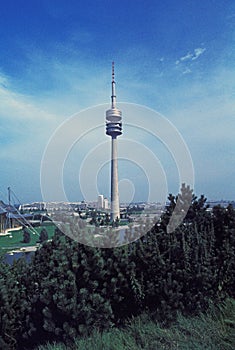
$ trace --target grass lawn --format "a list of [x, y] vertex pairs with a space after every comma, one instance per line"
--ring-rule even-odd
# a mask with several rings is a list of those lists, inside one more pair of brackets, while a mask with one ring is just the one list
[[206, 314], [201, 314], [196, 317], [185, 317], [179, 314], [177, 321], [168, 328], [163, 327], [162, 325], [152, 319], [147, 313], [132, 319], [126, 327], [122, 328], [113, 328], [104, 332], [94, 331], [91, 336], [77, 339], [70, 345], [59, 343], [48, 344], [44, 346], [39, 346], [36, 350], [131, 350], [223, 350], [231, 350], [235, 349], [235, 335], [234, 331], [235, 323], [235, 300], [229, 298], [226, 302], [218, 307], [212, 306]]
[[19, 248], [30, 246], [34, 246], [38, 243], [40, 232], [45, 228], [48, 234], [48, 238], [51, 239], [54, 234], [56, 226], [53, 223], [47, 224], [42, 223], [42, 225], [37, 227], [32, 228], [27, 228], [27, 229], [30, 233], [31, 238], [29, 243], [23, 243], [23, 230], [16, 231], [12, 231], [12, 232], [8, 234], [10, 235], [0, 236], [0, 247], [1, 251], [7, 251]]

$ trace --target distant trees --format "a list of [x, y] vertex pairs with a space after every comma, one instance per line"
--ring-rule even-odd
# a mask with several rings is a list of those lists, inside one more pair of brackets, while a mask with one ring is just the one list
[[39, 242], [42, 243], [43, 243], [43, 242], [48, 240], [48, 234], [45, 228], [41, 230], [39, 238]]
[[23, 233], [23, 241], [21, 242], [25, 243], [29, 243], [31, 239], [30, 233], [24, 226]]
[[110, 223], [110, 220], [109, 215], [107, 212], [105, 215], [105, 221], [104, 222], [107, 227]]
[[97, 224], [97, 213], [94, 209], [91, 213], [91, 217], [90, 224], [93, 225], [97, 226], [98, 222]]
[[117, 216], [115, 220], [113, 220], [112, 225], [113, 228], [118, 228], [120, 224], [120, 221], [118, 217]]

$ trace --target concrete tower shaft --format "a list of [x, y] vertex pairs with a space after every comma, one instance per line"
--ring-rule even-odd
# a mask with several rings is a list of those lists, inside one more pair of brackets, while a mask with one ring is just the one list
[[111, 105], [111, 109], [106, 111], [106, 134], [112, 138], [111, 149], [111, 221], [115, 220], [120, 218], [119, 197], [118, 182], [118, 168], [117, 145], [117, 136], [122, 135], [122, 113], [116, 106], [115, 76], [114, 75], [114, 61], [112, 64], [112, 88]]

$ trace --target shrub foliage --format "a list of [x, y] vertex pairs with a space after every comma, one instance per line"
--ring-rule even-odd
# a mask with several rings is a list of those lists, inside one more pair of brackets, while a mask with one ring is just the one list
[[[26, 263], [24, 259], [16, 261], [10, 266], [1, 261], [0, 269], [0, 348], [9, 349], [31, 348], [43, 341], [53, 340], [69, 342], [77, 337], [89, 334], [94, 329], [102, 330], [122, 323], [128, 317], [139, 314], [146, 309], [155, 313], [159, 320], [167, 323], [175, 319], [178, 310], [186, 315], [199, 313], [207, 309], [210, 300], [218, 301], [228, 296], [234, 297], [235, 285], [235, 210], [230, 204], [226, 209], [216, 205], [210, 213], [207, 209], [205, 196], [197, 198], [188, 187], [183, 186], [179, 197], [169, 196], [169, 204], [160, 221], [154, 225], [147, 234], [130, 244], [111, 249], [94, 248], [80, 244], [63, 235], [58, 229], [52, 241], [43, 243], [42, 247], [38, 249], [30, 263]], [[170, 233], [167, 227], [178, 200], [181, 204], [178, 208], [181, 214], [186, 201], [190, 201], [190, 207], [181, 225]]]

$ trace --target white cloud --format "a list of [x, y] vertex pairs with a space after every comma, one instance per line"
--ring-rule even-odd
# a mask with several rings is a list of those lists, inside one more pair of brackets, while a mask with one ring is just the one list
[[37, 97], [28, 96], [22, 93], [16, 91], [11, 87], [10, 78], [0, 73], [0, 82], [3, 82], [0, 86], [0, 98], [1, 102], [0, 109], [0, 125], [1, 135], [0, 139], [1, 147], [0, 157], [2, 161], [7, 161], [9, 166], [11, 161], [26, 164], [31, 168], [32, 165], [36, 160], [40, 162], [40, 158], [45, 144], [61, 118], [47, 110], [47, 106], [37, 100]]
[[186, 55], [179, 58], [175, 63], [177, 65], [181, 62], [189, 61], [193, 61], [199, 58], [199, 56], [201, 56], [206, 50], [207, 49], [203, 48], [198, 47], [200, 48], [195, 48], [192, 54], [191, 52], [190, 52], [186, 54]]
[[197, 48], [195, 49], [194, 50], [194, 54], [192, 58], [192, 60], [195, 60], [207, 50], [204, 48]]
[[183, 74], [190, 74], [192, 72], [191, 69], [187, 68], [183, 71], [182, 75]]
[[184, 61], [189, 60], [193, 58], [193, 54], [189, 53], [188, 54], [180, 58], [180, 61]]
[[7, 83], [8, 85], [8, 80], [6, 76], [2, 73], [0, 71], [0, 86], [5, 87], [6, 87]]
[[0, 118], [8, 119], [25, 120], [31, 121], [39, 119], [42, 121], [49, 120], [55, 120], [55, 115], [49, 113], [43, 110], [42, 106], [36, 106], [35, 102], [31, 100], [31, 98], [19, 93], [13, 91], [8, 88], [8, 79], [5, 77], [0, 75], [0, 82], [3, 81], [5, 86], [0, 87], [0, 97], [1, 101], [0, 112]]

